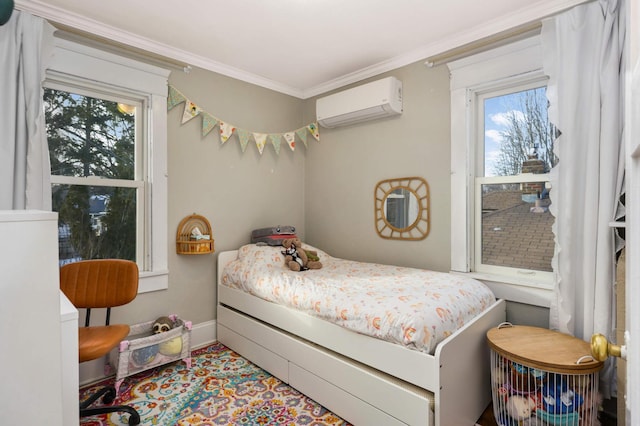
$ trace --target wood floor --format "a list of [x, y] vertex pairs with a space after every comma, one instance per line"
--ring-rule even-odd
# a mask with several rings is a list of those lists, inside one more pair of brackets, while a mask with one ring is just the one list
[[477, 425], [484, 426], [497, 426], [497, 423], [494, 416], [492, 404], [491, 403], [483, 413], [481, 417], [476, 421]]

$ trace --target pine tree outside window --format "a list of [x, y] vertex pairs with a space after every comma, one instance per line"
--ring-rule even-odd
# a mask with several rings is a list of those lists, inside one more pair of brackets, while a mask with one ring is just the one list
[[46, 88], [44, 94], [45, 114], [52, 175], [52, 207], [59, 215], [59, 256], [61, 264], [81, 259], [116, 258], [131, 260], [143, 264], [143, 252], [139, 243], [144, 237], [144, 225], [137, 220], [145, 217], [145, 191], [142, 135], [135, 121], [140, 121], [141, 102], [95, 94], [87, 90], [76, 89], [72, 92], [62, 89]]
[[127, 52], [115, 53], [113, 49], [94, 41], [68, 40], [62, 31], [54, 40], [54, 48], [43, 85], [46, 128], [50, 153], [53, 209], [59, 213], [60, 263], [92, 258], [118, 258], [135, 260], [140, 270], [139, 293], [168, 289], [168, 244], [167, 101], [168, 70], [127, 56]]

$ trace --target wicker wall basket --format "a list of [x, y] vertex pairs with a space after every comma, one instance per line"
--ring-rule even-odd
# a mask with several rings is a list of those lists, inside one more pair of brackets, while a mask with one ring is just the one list
[[214, 240], [212, 236], [212, 231], [210, 223], [204, 216], [194, 214], [184, 218], [180, 223], [177, 229], [176, 242], [176, 250], [178, 254], [205, 254], [214, 252]]

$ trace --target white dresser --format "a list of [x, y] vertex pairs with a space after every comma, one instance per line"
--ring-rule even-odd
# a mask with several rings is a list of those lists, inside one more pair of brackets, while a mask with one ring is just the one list
[[59, 288], [59, 277], [57, 231], [57, 214], [51, 212], [19, 211], [0, 211], [0, 366], [2, 378], [0, 382], [0, 401], [1, 423], [9, 425], [27, 424], [32, 425], [64, 426], [77, 425], [78, 394], [77, 311], [62, 300]]
[[61, 332], [62, 380], [63, 425], [79, 425], [79, 383], [78, 348], [78, 311], [63, 293], [60, 290], [60, 310]]

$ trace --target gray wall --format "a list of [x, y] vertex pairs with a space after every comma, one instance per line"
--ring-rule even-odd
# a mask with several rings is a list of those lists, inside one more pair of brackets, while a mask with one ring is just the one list
[[[169, 290], [140, 294], [130, 306], [117, 309], [113, 317], [131, 323], [147, 321], [172, 312], [196, 324], [215, 319], [216, 269], [215, 262], [220, 251], [235, 249], [248, 242], [251, 229], [282, 223], [294, 224], [304, 236], [304, 164], [306, 152], [303, 147], [293, 152], [283, 145], [278, 156], [268, 144], [261, 157], [255, 146], [250, 144], [243, 155], [236, 134], [224, 144], [220, 143], [217, 126], [207, 137], [201, 137], [201, 118], [197, 117], [185, 124], [181, 124], [183, 104], [168, 112], [168, 184]], [[178, 71], [172, 71], [169, 82], [195, 103], [213, 116], [227, 120], [240, 128], [258, 132], [273, 133], [300, 128], [302, 121], [302, 100], [200, 69], [194, 69], [188, 74]], [[177, 255], [175, 248], [175, 236], [180, 220], [193, 213], [205, 216], [211, 222], [215, 241], [215, 253], [200, 255]]]
[[[430, 68], [419, 62], [367, 80], [375, 80], [392, 74], [403, 82], [403, 115], [395, 117], [332, 129], [320, 129], [321, 139], [319, 144], [314, 144], [306, 160], [305, 207], [307, 242], [317, 246], [336, 256], [368, 261], [426, 268], [448, 272], [450, 264], [450, 117], [449, 74], [446, 66]], [[380, 180], [418, 175], [428, 182], [430, 189], [431, 223], [430, 232], [426, 239], [419, 241], [403, 241], [383, 239], [377, 235], [374, 220], [374, 189]], [[315, 118], [315, 99], [305, 102], [305, 120]]]
[[[140, 294], [130, 306], [115, 309], [114, 320], [132, 323], [147, 321], [166, 314], [174, 313], [197, 324], [215, 319], [217, 252], [237, 248], [248, 241], [251, 229], [278, 224], [294, 224], [303, 240], [338, 257], [448, 271], [450, 264], [450, 136], [449, 75], [446, 66], [428, 68], [419, 62], [371, 79], [392, 75], [402, 80], [404, 91], [404, 113], [397, 117], [333, 129], [320, 129], [320, 143], [309, 137], [309, 149], [300, 144], [294, 153], [282, 145], [279, 157], [268, 144], [262, 156], [251, 143], [243, 155], [236, 135], [222, 146], [216, 133], [202, 138], [200, 117], [181, 126], [182, 106], [178, 106], [168, 113], [169, 224], [169, 290]], [[292, 130], [315, 120], [315, 99], [301, 100], [207, 71], [196, 69], [187, 74], [177, 70], [172, 73], [169, 82], [206, 111], [241, 128], [265, 133]], [[431, 227], [429, 236], [421, 241], [398, 241], [382, 239], [376, 233], [374, 221], [374, 188], [381, 179], [421, 175], [430, 185]], [[177, 255], [173, 244], [178, 224], [182, 218], [193, 213], [204, 215], [212, 224], [216, 253], [203, 255]], [[542, 325], [548, 316], [546, 309], [525, 305], [510, 304], [508, 319], [518, 324]]]

